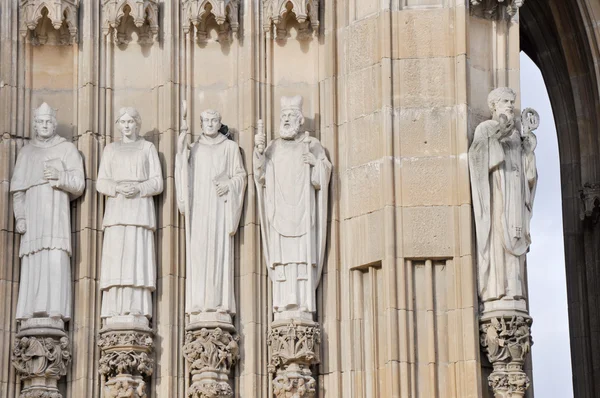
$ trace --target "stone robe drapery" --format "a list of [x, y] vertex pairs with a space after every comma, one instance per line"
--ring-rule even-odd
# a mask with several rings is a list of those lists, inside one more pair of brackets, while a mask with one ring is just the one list
[[[315, 294], [322, 272], [326, 239], [328, 188], [332, 167], [320, 142], [314, 138], [306, 135], [302, 135], [293, 140], [277, 139], [271, 142], [266, 149], [263, 164], [255, 153], [254, 166], [254, 176], [257, 189], [263, 248], [270, 278], [273, 283], [273, 307], [275, 311], [298, 310], [308, 312], [316, 312], [316, 301]], [[309, 151], [316, 157], [316, 163], [313, 168], [303, 162], [303, 155]]]
[[530, 224], [537, 180], [535, 165], [524, 151], [520, 133], [515, 129], [510, 137], [499, 140], [492, 136], [499, 130], [499, 122], [491, 120], [482, 123], [477, 127], [472, 145], [469, 150], [469, 162], [477, 240], [479, 293], [481, 300], [485, 302], [504, 298], [517, 300], [525, 297], [524, 277], [525, 257], [531, 243]]
[[[21, 238], [20, 254], [21, 260], [21, 273], [16, 318], [21, 320], [36, 317], [61, 317], [64, 321], [71, 318], [71, 268], [70, 264], [71, 246], [70, 201], [81, 195], [85, 187], [85, 179], [82, 159], [75, 145], [56, 135], [47, 141], [34, 140], [28, 145], [24, 146], [18, 155], [10, 188], [14, 198], [14, 213], [17, 220], [25, 220], [27, 229]], [[59, 172], [59, 180], [44, 180], [44, 170], [46, 165], [56, 168]]]
[[[237, 230], [242, 211], [247, 175], [243, 165], [240, 150], [236, 143], [219, 134], [215, 138], [204, 135], [189, 150], [177, 155], [175, 174], [178, 205], [180, 212], [186, 216], [186, 314], [194, 314], [217, 311], [235, 315], [236, 309], [234, 291], [234, 236]], [[229, 182], [229, 192], [220, 197], [217, 193], [215, 182]]]
[[[103, 292], [101, 316], [104, 318], [122, 315], [143, 315], [150, 318], [152, 314], [151, 292], [155, 290], [156, 282], [156, 266], [154, 240], [156, 225], [155, 209], [153, 196], [161, 193], [163, 189], [163, 181], [161, 167], [155, 145], [139, 137], [136, 141], [130, 143], [116, 142], [107, 145], [104, 150], [98, 174], [97, 191], [107, 196], [105, 212], [103, 221], [104, 239], [101, 268], [100, 288]], [[140, 191], [135, 197], [128, 198], [116, 192], [116, 186], [121, 183], [138, 183]]]

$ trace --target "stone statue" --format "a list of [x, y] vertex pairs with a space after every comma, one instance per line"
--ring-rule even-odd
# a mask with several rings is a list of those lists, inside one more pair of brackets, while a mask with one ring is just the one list
[[33, 125], [35, 134], [29, 145], [24, 146], [18, 155], [11, 183], [10, 190], [13, 194], [17, 233], [22, 234], [20, 245], [21, 271], [16, 318], [22, 321], [34, 318], [52, 318], [60, 323], [71, 318], [71, 267], [70, 263], [71, 247], [70, 201], [80, 196], [85, 188], [85, 179], [82, 158], [74, 144], [57, 135], [56, 111], [44, 102], [34, 113]]
[[312, 320], [312, 314], [316, 312], [316, 291], [322, 272], [326, 239], [328, 188], [332, 167], [320, 142], [306, 133], [299, 132], [304, 120], [302, 112], [302, 97], [281, 97], [280, 137], [266, 146], [266, 138], [259, 120], [259, 131], [255, 138], [254, 161], [254, 177], [257, 190], [263, 245], [269, 276], [273, 283], [273, 308], [276, 319], [304, 318]]
[[531, 244], [530, 223], [537, 180], [534, 151], [537, 141], [533, 132], [539, 125], [539, 115], [533, 109], [526, 109], [523, 113], [522, 122], [523, 132], [518, 129], [514, 112], [516, 96], [515, 92], [509, 88], [499, 88], [489, 93], [488, 102], [493, 118], [482, 123], [476, 129], [473, 142], [469, 150], [469, 162], [473, 204], [476, 227], [479, 295], [484, 307], [484, 312], [506, 309], [526, 311], [524, 278], [525, 258]]
[[154, 237], [156, 226], [155, 206], [153, 196], [161, 193], [163, 189], [163, 180], [160, 163], [155, 146], [139, 136], [142, 120], [137, 110], [133, 108], [120, 108], [116, 123], [122, 135], [121, 141], [110, 143], [104, 149], [99, 169], [97, 187], [97, 191], [107, 196], [103, 225], [104, 233], [100, 282], [102, 297], [101, 317], [108, 322], [123, 320], [122, 316], [129, 316], [129, 320], [147, 326], [148, 319], [152, 317], [152, 294], [156, 285], [156, 267]]
[[185, 311], [190, 317], [190, 322], [209, 320], [218, 320], [231, 324], [231, 317], [236, 311], [234, 292], [234, 238], [240, 219], [243, 205], [247, 175], [243, 164], [239, 146], [228, 138], [226, 126], [221, 124], [221, 115], [215, 110], [206, 110], [201, 114], [202, 122], [202, 135], [189, 149], [185, 144], [187, 125], [184, 120], [178, 142], [175, 172], [175, 180], [178, 206], [181, 213], [185, 215], [186, 231], [186, 300]]

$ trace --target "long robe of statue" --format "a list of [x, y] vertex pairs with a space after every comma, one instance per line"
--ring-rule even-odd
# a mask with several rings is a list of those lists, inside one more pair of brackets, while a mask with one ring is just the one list
[[537, 181], [534, 152], [536, 142], [535, 135], [528, 130], [523, 134], [516, 128], [514, 110], [516, 95], [510, 88], [500, 88], [491, 92], [488, 100], [494, 119], [481, 123], [476, 129], [473, 142], [469, 150], [469, 159], [473, 204], [476, 226], [478, 256], [479, 294], [483, 303], [501, 299], [508, 300], [524, 300], [526, 293], [524, 283], [525, 256], [531, 244], [530, 223]]
[[[232, 315], [236, 312], [234, 285], [234, 236], [238, 228], [243, 205], [247, 175], [243, 165], [239, 146], [219, 131], [222, 126], [218, 112], [209, 110], [202, 113], [202, 135], [189, 149], [180, 141], [176, 162], [175, 174], [178, 208], [186, 218], [186, 314], [195, 315], [215, 312]], [[185, 130], [181, 136], [185, 138]]]
[[17, 231], [22, 233], [19, 255], [21, 259], [21, 271], [16, 318], [22, 320], [37, 317], [51, 317], [66, 320], [70, 319], [72, 306], [71, 265], [70, 257], [72, 252], [71, 241], [70, 201], [80, 196], [85, 188], [85, 179], [82, 158], [74, 144], [56, 134], [56, 111], [44, 103], [35, 111], [34, 120], [35, 136], [28, 145], [24, 146], [18, 155], [10, 188], [14, 198], [14, 211], [17, 222]]
[[107, 196], [105, 213], [103, 221], [104, 241], [102, 256], [100, 288], [103, 292], [102, 297], [101, 318], [129, 315], [150, 318], [152, 314], [152, 294], [156, 286], [156, 258], [154, 240], [154, 232], [156, 228], [156, 216], [153, 196], [161, 193], [163, 189], [163, 181], [161, 167], [155, 146], [138, 135], [142, 120], [135, 108], [122, 108], [117, 123], [122, 135], [122, 139], [107, 145], [104, 150], [98, 174], [97, 191]]
[[320, 142], [316, 139], [300, 132], [300, 127], [304, 120], [302, 113], [302, 97], [281, 97], [281, 115], [280, 138], [273, 140], [264, 150], [264, 136], [258, 132], [254, 155], [254, 176], [257, 189], [264, 252], [270, 277], [273, 283], [273, 309], [277, 318], [284, 312], [316, 313], [316, 289], [319, 283], [323, 265], [326, 236], [328, 188], [332, 167]]

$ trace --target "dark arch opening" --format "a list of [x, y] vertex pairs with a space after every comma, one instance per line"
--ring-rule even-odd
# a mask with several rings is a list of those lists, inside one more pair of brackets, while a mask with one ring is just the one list
[[579, 216], [582, 205], [580, 191], [585, 183], [598, 183], [599, 165], [598, 112], [600, 108], [596, 73], [594, 63], [597, 48], [594, 42], [590, 42], [586, 30], [587, 16], [583, 1], [545, 0], [528, 0], [520, 11], [521, 35], [521, 48], [539, 67], [547, 87], [556, 122], [561, 167], [563, 223], [571, 353], [575, 397], [594, 397], [600, 394], [600, 341], [597, 337], [600, 327], [600, 237], [600, 224], [597, 228], [590, 222], [582, 221]]

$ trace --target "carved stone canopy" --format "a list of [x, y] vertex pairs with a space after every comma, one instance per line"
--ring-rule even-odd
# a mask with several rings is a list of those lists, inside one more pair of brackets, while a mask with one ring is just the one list
[[477, 11], [483, 16], [487, 18], [496, 18], [503, 15], [502, 8], [505, 8], [507, 17], [512, 17], [516, 14], [519, 8], [524, 4], [525, 0], [470, 0], [471, 6], [475, 13], [479, 13]]
[[128, 14], [133, 20], [134, 25], [140, 29], [140, 43], [152, 43], [159, 32], [158, 13], [158, 0], [104, 0], [102, 5], [103, 19], [103, 24], [102, 28], [104, 35], [108, 35], [112, 30], [117, 44], [124, 44], [128, 42], [124, 37], [124, 34], [118, 30], [125, 15]]
[[21, 0], [20, 4], [22, 19], [22, 25], [20, 29], [20, 34], [24, 37], [30, 32], [38, 31], [35, 37], [34, 44], [45, 44], [47, 37], [45, 25], [43, 23], [44, 17], [47, 18], [54, 29], [60, 31], [60, 44], [69, 44], [77, 42], [78, 29], [77, 27], [79, 0]]
[[319, 25], [318, 11], [319, 7], [319, 0], [263, 0], [264, 22], [263, 28], [265, 32], [271, 32], [271, 25], [275, 25], [276, 33], [276, 39], [281, 40], [286, 39], [288, 32], [287, 22], [292, 14], [300, 26], [298, 34], [299, 39], [305, 40], [311, 38], [311, 28], [315, 35], [318, 31]]
[[185, 33], [189, 33], [193, 26], [197, 31], [197, 40], [203, 43], [208, 37], [208, 24], [210, 16], [212, 15], [219, 27], [219, 42], [229, 42], [233, 33], [237, 33], [239, 28], [239, 0], [183, 0], [183, 10], [184, 14], [183, 25], [183, 29]]

